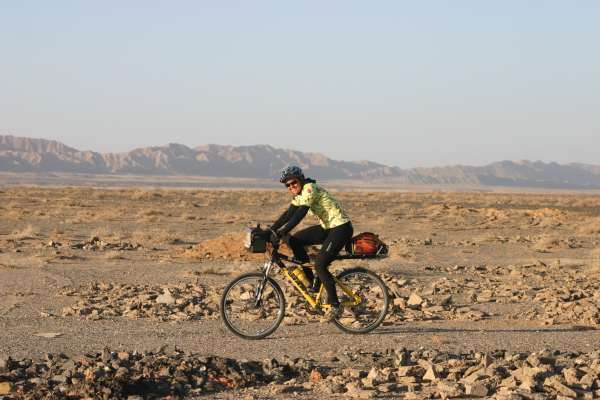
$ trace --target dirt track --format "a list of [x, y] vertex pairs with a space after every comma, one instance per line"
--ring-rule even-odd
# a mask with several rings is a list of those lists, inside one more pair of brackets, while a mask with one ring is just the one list
[[[150, 271], [143, 265], [137, 265], [121, 260], [118, 265], [102, 266], [102, 271], [81, 271], [82, 267], [50, 267], [43, 271], [24, 270], [12, 272], [8, 279], [3, 279], [3, 292], [18, 293], [8, 288], [8, 282], [13, 281], [13, 287], [21, 287], [22, 292], [4, 298], [5, 311], [1, 318], [3, 352], [17, 356], [41, 356], [47, 352], [64, 352], [68, 354], [79, 354], [109, 346], [116, 349], [152, 350], [166, 344], [207, 355], [215, 354], [214, 349], [219, 349], [218, 354], [229, 357], [259, 359], [287, 355], [298, 357], [309, 355], [315, 357], [337, 348], [356, 346], [365, 350], [376, 351], [401, 345], [411, 348], [422, 346], [452, 351], [508, 349], [514, 351], [528, 351], [550, 348], [578, 351], [587, 351], [600, 345], [600, 333], [592, 326], [583, 326], [577, 323], [552, 326], [545, 326], [536, 321], [492, 320], [470, 321], [429, 321], [407, 322], [384, 326], [372, 334], [361, 336], [344, 334], [331, 325], [314, 322], [303, 325], [282, 326], [272, 337], [259, 341], [244, 341], [227, 332], [219, 320], [167, 322], [150, 321], [143, 319], [112, 318], [107, 320], [92, 321], [82, 318], [60, 317], [62, 304], [70, 304], [70, 298], [56, 295], [64, 284], [80, 280], [87, 275], [88, 279], [129, 281], [133, 279], [156, 283], [172, 283], [180, 280], [189, 267], [169, 264], [155, 267]], [[217, 288], [226, 285], [229, 276], [210, 276], [204, 281]], [[62, 337], [50, 339], [33, 336], [41, 332], [62, 332]], [[53, 316], [39, 316], [42, 311]]]
[[[340, 197], [349, 210], [357, 230], [377, 231], [391, 246], [391, 257], [367, 265], [387, 278], [396, 299], [386, 324], [368, 336], [344, 335], [333, 326], [308, 320], [293, 311], [273, 337], [257, 342], [242, 341], [224, 330], [215, 310], [220, 289], [236, 274], [256, 268], [257, 260], [244, 252], [235, 240], [248, 222], [271, 222], [285, 206], [287, 195], [271, 191], [170, 191], [9, 188], [0, 190], [0, 329], [1, 353], [14, 357], [39, 357], [48, 352], [62, 352], [73, 356], [109, 347], [116, 350], [150, 350], [170, 344], [189, 352], [259, 360], [272, 357], [305, 357], [324, 362], [347, 347], [376, 353], [401, 346], [411, 349], [424, 348], [453, 352], [505, 350], [527, 352], [549, 349], [588, 352], [599, 347], [600, 300], [597, 273], [600, 269], [600, 200], [599, 196], [459, 193], [340, 193]], [[114, 304], [123, 297], [136, 301], [173, 286], [184, 296], [201, 289], [202, 307], [179, 309], [155, 308], [143, 315]], [[416, 307], [406, 307], [406, 299], [415, 292], [424, 302]], [[35, 335], [50, 333], [61, 334], [51, 339]], [[336, 268], [351, 266], [352, 261], [339, 262]], [[449, 295], [452, 299], [442, 307], [440, 302]], [[102, 285], [90, 290], [94, 281]], [[129, 288], [112, 287], [127, 283]]]

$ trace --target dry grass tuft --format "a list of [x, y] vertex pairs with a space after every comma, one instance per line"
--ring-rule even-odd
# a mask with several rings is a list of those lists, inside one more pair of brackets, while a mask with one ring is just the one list
[[52, 241], [59, 242], [64, 241], [66, 238], [67, 240], [66, 233], [63, 229], [56, 227], [49, 234], [48, 239]]
[[104, 258], [108, 260], [124, 260], [127, 258], [119, 251], [110, 251], [104, 254]]
[[138, 218], [150, 217], [157, 216], [162, 216], [166, 214], [163, 211], [154, 209], [147, 209], [145, 210], [141, 210], [138, 214]]
[[570, 249], [582, 247], [582, 242], [578, 240], [574, 237], [566, 237], [556, 234], [545, 234], [538, 237], [532, 247], [535, 250], [539, 252], [548, 252], [554, 249]]
[[542, 209], [528, 210], [523, 214], [528, 220], [528, 224], [532, 226], [544, 227], [548, 228], [561, 226], [568, 219], [568, 215], [566, 212], [559, 210], [547, 208], [540, 208]]
[[399, 258], [404, 259], [414, 259], [415, 257], [414, 253], [410, 250], [409, 246], [404, 243], [395, 243], [390, 245], [389, 252], [389, 256], [391, 259], [395, 259]]
[[588, 218], [583, 221], [579, 223], [577, 229], [576, 228], [577, 233], [584, 235], [600, 235], [600, 217], [593, 218]]
[[120, 229], [112, 229], [109, 225], [95, 228], [90, 234], [88, 238], [92, 239], [96, 237], [102, 240], [112, 242], [121, 242], [129, 239], [133, 236], [129, 231], [125, 231]]
[[6, 237], [10, 240], [28, 240], [37, 239], [40, 235], [39, 230], [35, 228], [31, 225], [19, 230], [14, 231]]
[[600, 248], [595, 248], [590, 252], [591, 262], [591, 267], [593, 271], [599, 271], [600, 269]]
[[433, 335], [431, 338], [432, 345], [433, 344], [438, 346], [449, 343], [448, 342], [448, 340], [444, 337], [440, 335]]
[[107, 240], [115, 238], [115, 233], [107, 226], [103, 226], [105, 227], [99, 227], [92, 231], [90, 235], [90, 239], [97, 238], [95, 237], [105, 240]]
[[126, 194], [132, 200], [137, 200], [135, 201], [142, 200], [150, 200], [152, 199], [152, 195], [150, 191], [146, 190], [138, 189], [140, 190], [134, 190], [128, 193], [123, 193]]
[[2, 211], [2, 217], [8, 220], [17, 220], [21, 219], [26, 215], [26, 211], [21, 209], [8, 207], [7, 209]]
[[559, 248], [561, 243], [560, 237], [557, 236], [557, 235], [545, 234], [540, 236], [533, 246], [533, 249], [540, 252], [546, 252], [553, 249]]

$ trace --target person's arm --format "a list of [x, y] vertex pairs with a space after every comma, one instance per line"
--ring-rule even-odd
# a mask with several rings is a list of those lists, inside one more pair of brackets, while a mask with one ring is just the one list
[[290, 218], [280, 227], [276, 231], [280, 237], [284, 236], [289, 233], [292, 229], [296, 227], [307, 214], [309, 210], [309, 206], [291, 206], [296, 208]]
[[298, 208], [298, 206], [291, 204], [288, 209], [282, 213], [280, 217], [271, 225], [271, 229], [275, 231], [276, 231], [289, 221], [292, 216]]

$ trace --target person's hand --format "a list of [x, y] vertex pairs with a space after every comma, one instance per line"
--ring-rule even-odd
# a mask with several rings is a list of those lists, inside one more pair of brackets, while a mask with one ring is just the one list
[[277, 244], [281, 239], [277, 232], [270, 227], [268, 227], [268, 230], [270, 234], [270, 238], [269, 238], [272, 243]]

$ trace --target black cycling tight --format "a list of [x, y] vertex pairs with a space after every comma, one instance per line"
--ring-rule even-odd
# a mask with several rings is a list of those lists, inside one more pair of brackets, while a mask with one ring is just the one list
[[[327, 303], [337, 305], [339, 303], [332, 274], [328, 271], [328, 267], [345, 245], [352, 238], [353, 232], [352, 223], [348, 222], [334, 228], [326, 230], [320, 226], [313, 226], [300, 231], [289, 237], [288, 243], [293, 251], [294, 257], [302, 262], [309, 262], [309, 257], [304, 247], [309, 245], [323, 244], [317, 256], [315, 264], [317, 274], [319, 278], [323, 283], [328, 295]], [[304, 268], [308, 278], [312, 280], [312, 273], [310, 269]]]

